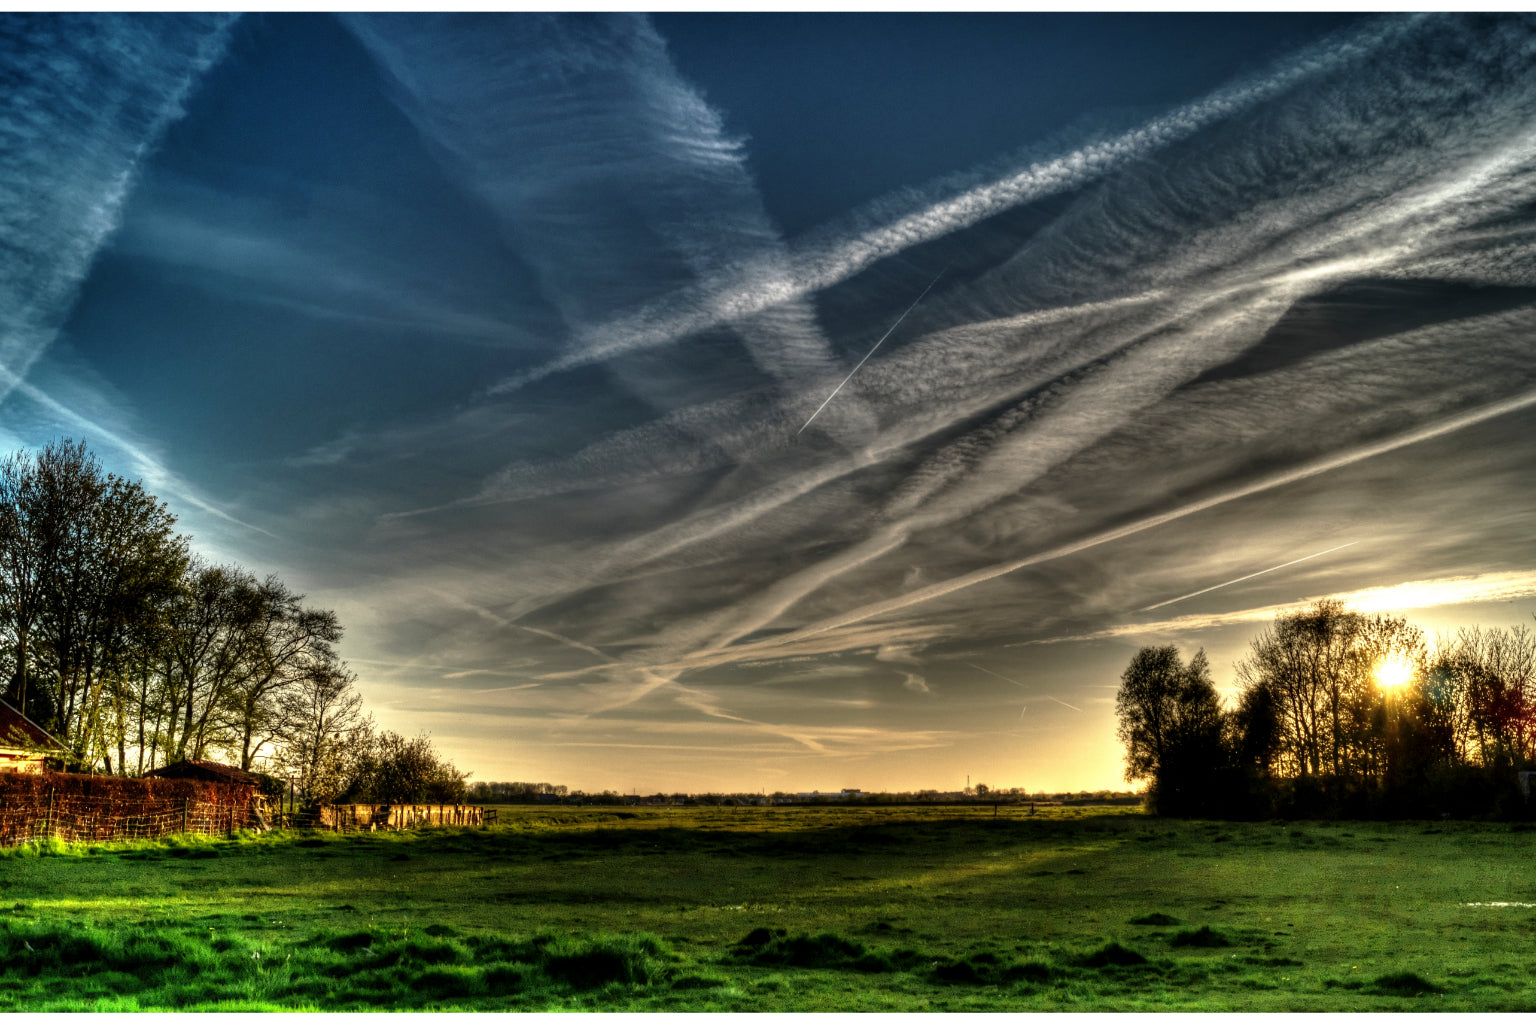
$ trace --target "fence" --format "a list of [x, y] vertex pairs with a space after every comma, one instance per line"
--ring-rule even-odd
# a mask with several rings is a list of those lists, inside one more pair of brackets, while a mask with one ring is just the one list
[[137, 838], [157, 838], [178, 833], [227, 834], [243, 828], [274, 824], [345, 831], [412, 828], [424, 825], [478, 826], [487, 822], [483, 808], [458, 804], [326, 805], [298, 814], [259, 815], [261, 801], [252, 785], [201, 780], [78, 775], [50, 773], [0, 773], [0, 846], [11, 846], [51, 837], [70, 842], [88, 842]]
[[485, 825], [483, 809], [477, 806], [440, 804], [436, 805], [412, 804], [351, 804], [347, 805], [321, 805], [316, 821], [319, 827], [342, 831], [413, 828], [424, 825]]
[[226, 834], [252, 824], [254, 787], [244, 784], [186, 780], [45, 773], [0, 773], [0, 846], [12, 846], [49, 837], [71, 842], [140, 838], [155, 838], [178, 833]]

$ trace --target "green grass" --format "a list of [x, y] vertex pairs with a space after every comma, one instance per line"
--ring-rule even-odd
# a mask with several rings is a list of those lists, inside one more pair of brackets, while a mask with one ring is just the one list
[[303, 834], [82, 846], [51, 843], [0, 852], [0, 1011], [196, 1010], [1119, 1011], [1521, 1011], [1536, 1005], [1536, 909], [1467, 903], [1536, 903], [1532, 832], [1518, 825], [1473, 823], [1216, 823], [1164, 821], [1117, 809], [1015, 810], [828, 806], [823, 808], [503, 808], [501, 825], [486, 829], [341, 836]]

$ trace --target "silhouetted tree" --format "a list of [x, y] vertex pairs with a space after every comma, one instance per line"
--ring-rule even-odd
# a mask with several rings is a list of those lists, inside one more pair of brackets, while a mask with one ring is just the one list
[[1183, 683], [1185, 670], [1176, 647], [1145, 647], [1136, 654], [1122, 676], [1122, 682], [1116, 698], [1119, 737], [1126, 747], [1126, 781], [1153, 780], [1164, 761], [1165, 751], [1171, 743], [1179, 691]]
[[1257, 777], [1269, 778], [1281, 741], [1281, 725], [1274, 691], [1263, 683], [1249, 687], [1241, 693], [1237, 706], [1229, 716], [1228, 744], [1234, 755], [1234, 762]]
[[1230, 761], [1223, 740], [1224, 718], [1203, 649], [1197, 652], [1185, 666], [1176, 647], [1145, 647], [1135, 655], [1124, 673], [1116, 701], [1120, 737], [1127, 749], [1126, 780], [1150, 779], [1151, 805], [1161, 813], [1184, 814], [1207, 811], [1224, 796], [1219, 776], [1226, 774]]
[[1400, 618], [1350, 612], [1338, 601], [1324, 600], [1301, 612], [1282, 616], [1252, 643], [1250, 656], [1236, 668], [1245, 693], [1262, 688], [1267, 695], [1252, 699], [1273, 703], [1279, 738], [1271, 768], [1282, 777], [1322, 777], [1347, 786], [1383, 777], [1387, 768], [1383, 710], [1386, 697], [1376, 679], [1377, 668], [1387, 659], [1402, 659], [1416, 666], [1416, 678], [1421, 678], [1426, 655], [1421, 631]]
[[304, 607], [303, 595], [295, 594], [273, 575], [261, 583], [250, 587], [250, 611], [244, 622], [244, 665], [228, 694], [227, 720], [238, 745], [240, 768], [250, 770], [253, 759], [264, 746], [279, 739], [285, 731], [283, 695], [296, 687], [312, 673], [335, 663], [333, 645], [343, 634], [334, 611]]

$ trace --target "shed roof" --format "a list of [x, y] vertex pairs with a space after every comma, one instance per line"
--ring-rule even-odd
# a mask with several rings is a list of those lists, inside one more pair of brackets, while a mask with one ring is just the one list
[[146, 773], [145, 776], [178, 779], [199, 779], [209, 781], [236, 783], [257, 786], [261, 783], [260, 777], [235, 767], [211, 761], [194, 759], [186, 759]]
[[41, 748], [45, 751], [64, 750], [64, 745], [38, 725], [4, 700], [0, 698], [0, 748], [15, 749]]

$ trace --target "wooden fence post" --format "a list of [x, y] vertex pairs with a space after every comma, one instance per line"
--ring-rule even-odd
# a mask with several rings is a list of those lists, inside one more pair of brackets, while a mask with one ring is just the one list
[[55, 788], [50, 786], [47, 812], [45, 817], [44, 830], [46, 836], [51, 836], [52, 832], [54, 811]]
[[190, 803], [190, 797], [185, 797], [184, 802], [182, 821], [182, 833], [186, 833], [189, 831], [188, 826]]

